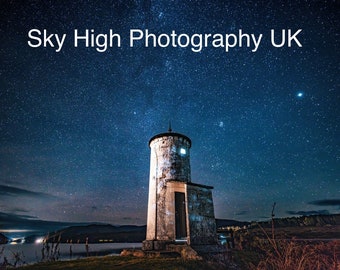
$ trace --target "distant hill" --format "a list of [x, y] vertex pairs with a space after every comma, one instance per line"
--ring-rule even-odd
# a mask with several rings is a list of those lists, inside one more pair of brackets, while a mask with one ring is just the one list
[[[85, 243], [88, 237], [88, 243], [121, 242], [141, 242], [145, 240], [146, 234], [146, 225], [142, 226], [125, 225], [119, 226], [108, 225], [94, 224], [91, 225], [83, 226], [72, 226], [58, 231], [54, 233], [49, 235], [50, 241], [58, 241], [60, 236], [60, 242], [64, 243], [72, 241], [74, 243]], [[217, 227], [238, 226], [242, 227], [251, 223], [247, 222], [243, 222], [232, 220], [217, 219], [216, 221]], [[26, 238], [26, 242], [34, 242], [35, 236]]]
[[[57, 231], [53, 234], [49, 234], [49, 241], [58, 241], [60, 236], [60, 242], [64, 243], [72, 241], [74, 243], [85, 243], [87, 238], [89, 243], [98, 243], [113, 242], [117, 243], [122, 242], [142, 242], [146, 236], [146, 225], [142, 226], [125, 225], [119, 226], [96, 224], [90, 224], [92, 225], [80, 226], [73, 226]], [[319, 215], [298, 217], [294, 217], [274, 219], [275, 228], [286, 227], [303, 227], [307, 226], [320, 227], [331, 225], [340, 225], [340, 214], [334, 215]], [[217, 229], [222, 227], [235, 226], [243, 227], [246, 226], [258, 227], [255, 223], [224, 219], [216, 219], [216, 223]], [[262, 227], [271, 227], [271, 220], [263, 222], [259, 222]], [[26, 242], [34, 242], [37, 236], [26, 237]], [[4, 236], [0, 234], [0, 242], [2, 240]]]
[[125, 225], [121, 226], [105, 225], [89, 225], [87, 226], [73, 226], [60, 230], [49, 236], [50, 241], [59, 241], [60, 236], [60, 242], [64, 243], [72, 241], [74, 243], [85, 243], [87, 238], [89, 243], [112, 242], [141, 242], [145, 240], [146, 232], [146, 226], [139, 226]]
[[[49, 241], [59, 241], [63, 243], [69, 242], [72, 240], [73, 243], [85, 243], [87, 237], [88, 243], [123, 242], [141, 242], [145, 240], [146, 234], [146, 225], [142, 226], [125, 225], [119, 226], [96, 224], [81, 226], [72, 226], [49, 234]], [[232, 220], [216, 219], [217, 227], [234, 226], [241, 226], [248, 225], [251, 223]], [[33, 242], [37, 239], [37, 236], [30, 236], [26, 238], [26, 243]]]
[[216, 227], [219, 228], [224, 227], [237, 226], [241, 227], [250, 225], [250, 222], [245, 222], [233, 220], [225, 219], [216, 219]]
[[[311, 226], [316, 227], [320, 227], [328, 225], [340, 225], [340, 214], [335, 214], [331, 215], [315, 215], [296, 217], [281, 218], [275, 219], [274, 220], [275, 227], [307, 227]], [[271, 225], [271, 220], [263, 222], [258, 222], [264, 227], [270, 227]]]

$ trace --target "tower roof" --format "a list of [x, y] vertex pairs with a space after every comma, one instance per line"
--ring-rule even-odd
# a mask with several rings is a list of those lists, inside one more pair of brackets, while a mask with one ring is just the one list
[[189, 143], [189, 147], [191, 147], [191, 139], [185, 135], [179, 133], [173, 132], [172, 132], [170, 128], [168, 132], [158, 134], [152, 137], [149, 141], [149, 147], [150, 145], [150, 144], [154, 139], [162, 137], [181, 137], [188, 141]]

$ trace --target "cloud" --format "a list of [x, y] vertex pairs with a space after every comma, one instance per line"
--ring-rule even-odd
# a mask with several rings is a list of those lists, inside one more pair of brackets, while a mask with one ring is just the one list
[[340, 200], [338, 199], [327, 199], [323, 200], [318, 200], [307, 203], [310, 204], [320, 206], [340, 206]]
[[0, 223], [1, 225], [14, 222], [23, 222], [29, 220], [35, 219], [36, 217], [28, 215], [12, 214], [8, 213], [0, 212]]
[[11, 186], [4, 185], [0, 185], [0, 196], [7, 196], [18, 197], [23, 196], [41, 198], [55, 198], [55, 196], [45, 193], [41, 192], [37, 192], [25, 189], [23, 189]]
[[308, 216], [309, 215], [325, 215], [329, 214], [329, 211], [327, 210], [320, 210], [316, 211], [286, 211], [287, 214], [294, 215]]
[[26, 213], [31, 212], [29, 210], [22, 208], [17, 207], [15, 208], [11, 208], [10, 211], [13, 212], [19, 212]]
[[46, 221], [37, 219], [37, 217], [28, 215], [22, 215], [10, 213], [0, 212], [0, 231], [13, 230], [17, 229], [31, 231], [36, 231], [36, 233], [45, 233], [58, 230], [65, 227], [73, 226], [87, 225], [91, 223], [80, 223], [66, 222]]

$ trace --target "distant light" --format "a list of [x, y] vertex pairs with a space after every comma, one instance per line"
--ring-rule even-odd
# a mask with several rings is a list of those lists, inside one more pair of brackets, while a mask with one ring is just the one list
[[35, 241], [35, 244], [39, 244], [43, 243], [44, 239], [42, 236], [41, 238], [37, 238]]
[[185, 155], [186, 153], [186, 149], [182, 148], [180, 150], [180, 154]]
[[10, 244], [12, 245], [21, 244], [25, 243], [25, 239], [22, 237], [18, 237], [20, 238], [11, 238], [10, 240]]

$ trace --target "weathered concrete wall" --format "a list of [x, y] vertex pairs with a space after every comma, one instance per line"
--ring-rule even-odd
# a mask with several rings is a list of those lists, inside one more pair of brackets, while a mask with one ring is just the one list
[[189, 237], [190, 245], [199, 245], [216, 244], [217, 242], [216, 226], [212, 196], [211, 188], [206, 188], [202, 186], [197, 185], [193, 185], [187, 184], [187, 192], [189, 228]]
[[190, 182], [191, 178], [190, 159], [190, 142], [183, 137], [175, 135], [169, 135], [154, 139], [150, 144], [151, 151], [155, 152], [154, 158], [151, 162], [156, 164], [156, 172], [150, 172], [150, 174], [156, 173], [156, 177], [163, 180], [174, 180], [186, 182]]
[[174, 200], [167, 189], [167, 182], [174, 180], [185, 183], [191, 181], [190, 164], [190, 150], [191, 142], [187, 140], [185, 136], [181, 136], [175, 133], [173, 135], [169, 133], [165, 136], [160, 136], [153, 139], [150, 143], [151, 152], [150, 161], [149, 197], [148, 208], [147, 231], [146, 240], [174, 240], [174, 227], [173, 229], [174, 220], [173, 213], [171, 209], [174, 202]]

